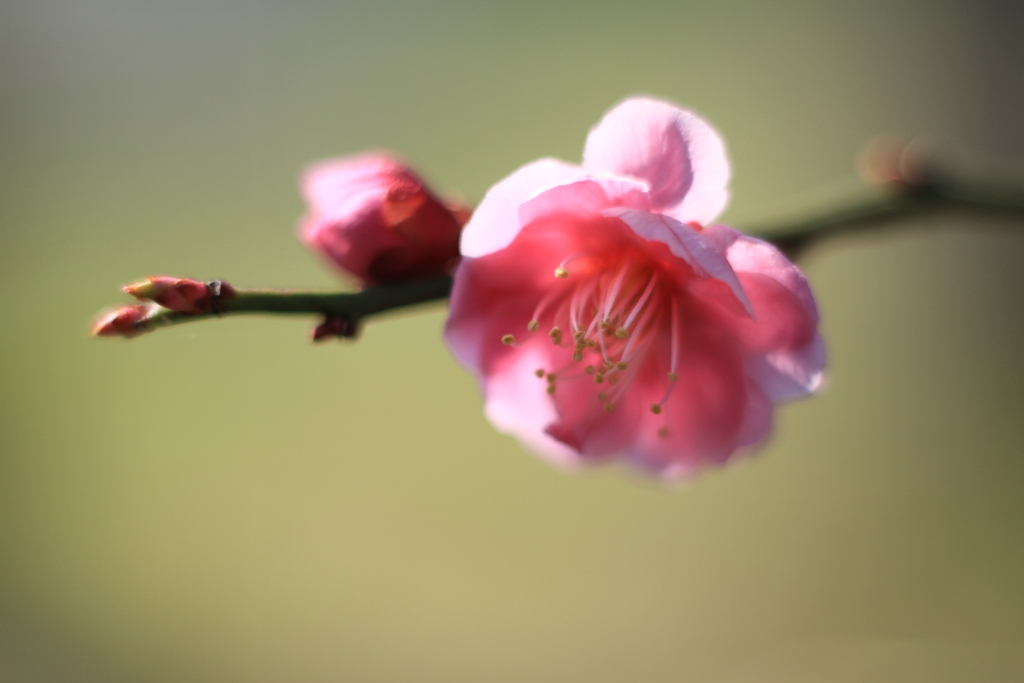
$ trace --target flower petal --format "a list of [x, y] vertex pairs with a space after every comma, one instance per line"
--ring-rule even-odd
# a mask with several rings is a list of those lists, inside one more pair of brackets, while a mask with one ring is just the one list
[[485, 398], [485, 414], [493, 426], [500, 432], [512, 435], [527, 449], [539, 454], [554, 463], [565, 466], [580, 464], [580, 457], [577, 451], [547, 434], [545, 429], [557, 420], [558, 416], [550, 396], [546, 394], [546, 383], [534, 375], [533, 370], [548, 365], [548, 357], [539, 343], [532, 343], [507, 355], [505, 364], [487, 375], [483, 391]]
[[540, 193], [520, 206], [519, 215], [521, 225], [525, 226], [543, 217], [555, 214], [577, 216], [591, 218], [612, 207], [648, 209], [649, 203], [646, 184], [635, 180], [620, 178], [585, 177], [585, 178], [551, 188]]
[[[539, 279], [531, 268], [509, 267], [515, 263], [514, 254], [499, 252], [488, 256], [477, 258], [464, 258], [455, 274], [450, 300], [450, 313], [445, 330], [446, 341], [456, 359], [470, 370], [483, 376], [490, 372], [496, 358], [509, 350], [501, 341], [505, 334], [524, 334], [534, 308], [543, 290], [538, 290], [534, 283]], [[543, 281], [555, 280], [549, 274]], [[509, 296], [513, 291], [519, 296]]]
[[[622, 392], [619, 398], [606, 403], [599, 400], [599, 390], [604, 389], [614, 398], [619, 387], [613, 388], [607, 384], [597, 385], [589, 375], [557, 382], [554, 401], [559, 419], [547, 428], [547, 433], [579, 452], [580, 462], [596, 463], [621, 454], [627, 449], [633, 440], [637, 423], [642, 419], [646, 408], [642, 403], [633, 400], [628, 387], [621, 387]], [[569, 365], [567, 351], [563, 356], [562, 365]], [[612, 410], [605, 410], [610, 405]]]
[[370, 153], [326, 160], [311, 165], [304, 170], [300, 182], [301, 193], [308, 204], [316, 208], [317, 213], [325, 217], [350, 214], [356, 206], [366, 201], [366, 195], [375, 196], [386, 191], [388, 183], [381, 180], [399, 178], [419, 184], [419, 179], [402, 163], [389, 155], [377, 153]]
[[748, 383], [748, 399], [743, 423], [737, 436], [737, 447], [741, 449], [748, 449], [759, 445], [772, 431], [774, 406], [772, 402], [765, 394], [757, 384]]
[[750, 303], [730, 263], [716, 245], [690, 227], [670, 217], [645, 211], [626, 209], [610, 209], [605, 211], [604, 215], [617, 217], [626, 223], [638, 235], [648, 240], [658, 241], [666, 244], [674, 255], [682, 259], [702, 278], [713, 278], [726, 284], [732, 293], [748, 314], [753, 315]]
[[816, 333], [817, 320], [796, 294], [782, 283], [768, 275], [756, 272], [739, 272], [738, 277], [751, 303], [754, 314], [753, 318], [738, 316], [726, 311], [721, 324], [732, 329], [742, 341], [748, 352], [766, 353], [799, 349], [810, 343]]
[[463, 230], [460, 245], [461, 253], [465, 256], [475, 257], [485, 255], [503, 248], [511, 243], [523, 226], [519, 213], [520, 205], [544, 191], [556, 186], [571, 182], [583, 176], [581, 169], [554, 159], [542, 159], [522, 167], [492, 187], [484, 197]]
[[726, 257], [734, 271], [759, 273], [775, 279], [796, 295], [803, 304], [814, 321], [818, 322], [818, 312], [812, 293], [805, 277], [793, 263], [773, 245], [759, 239], [743, 234], [728, 226], [718, 224], [708, 226], [700, 233], [707, 239], [714, 243]]
[[[700, 319], [692, 319], [690, 324], [683, 326], [676, 339], [681, 348], [674, 386], [659, 415], [648, 413], [635, 429], [636, 439], [628, 451], [629, 458], [640, 467], [667, 477], [677, 478], [695, 472], [701, 465], [724, 462], [749, 435], [745, 431], [749, 401], [748, 384], [740, 346], [736, 341]], [[651, 363], [642, 370], [647, 374], [636, 381], [640, 388], [629, 399], [649, 405], [660, 400], [668, 384], [664, 364]], [[652, 353], [652, 358], [665, 357], [665, 353]]]
[[808, 345], [796, 350], [788, 350], [752, 357], [748, 363], [750, 375], [773, 402], [789, 401], [805, 397], [821, 388], [824, 378], [825, 354], [824, 343], [819, 333]]
[[729, 165], [722, 139], [712, 127], [700, 118], [667, 102], [646, 98], [633, 98], [625, 101], [610, 110], [588, 135], [583, 156], [583, 168], [589, 172], [602, 172], [639, 178], [649, 183], [652, 204], [657, 210], [671, 215], [683, 222], [709, 223], [723, 210], [728, 200]]
[[821, 387], [825, 362], [824, 342], [816, 331], [819, 319], [817, 306], [806, 279], [796, 266], [771, 244], [743, 234], [723, 225], [711, 225], [701, 233], [721, 249], [739, 276], [754, 305], [756, 325], [746, 321], [734, 321], [737, 330], [751, 351], [760, 351], [763, 355], [755, 353], [750, 362], [751, 375], [768, 397], [776, 403], [804, 397]]

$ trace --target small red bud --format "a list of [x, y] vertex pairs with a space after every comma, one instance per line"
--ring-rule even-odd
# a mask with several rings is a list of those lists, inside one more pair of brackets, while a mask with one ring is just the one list
[[312, 331], [312, 339], [316, 342], [322, 341], [330, 337], [347, 338], [352, 338], [357, 334], [358, 328], [358, 324], [354, 321], [350, 319], [337, 317], [327, 317]]
[[148, 305], [140, 304], [120, 308], [109, 312], [99, 319], [93, 329], [93, 334], [97, 336], [119, 336], [127, 338], [134, 337], [146, 332], [147, 317], [152, 307]]
[[124, 291], [141, 300], [150, 300], [164, 307], [181, 313], [192, 314], [210, 312], [212, 300], [210, 290], [206, 284], [195, 280], [162, 276], [148, 278], [146, 282], [138, 283], [124, 287]]

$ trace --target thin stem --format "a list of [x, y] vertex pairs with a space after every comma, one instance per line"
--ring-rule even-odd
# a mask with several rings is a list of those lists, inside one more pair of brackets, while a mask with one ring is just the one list
[[193, 314], [181, 313], [157, 306], [146, 318], [144, 327], [148, 329], [158, 326], [166, 326], [227, 315], [246, 314], [322, 315], [326, 318], [338, 318], [356, 324], [371, 316], [398, 308], [448, 298], [453, 279], [446, 276], [433, 279], [393, 285], [384, 285], [353, 293], [294, 291], [278, 291], [263, 289], [236, 289], [234, 295], [217, 301], [216, 312]]
[[[954, 211], [1005, 216], [1024, 221], [1024, 193], [1021, 189], [951, 183], [932, 180], [917, 184], [906, 183], [894, 185], [889, 193], [874, 200], [796, 222], [772, 227], [755, 228], [747, 232], [774, 244], [792, 258], [798, 258], [807, 247], [821, 240], [843, 234], [882, 228], [913, 216], [934, 214], [940, 211]], [[239, 289], [235, 294], [215, 297], [212, 312], [193, 314], [181, 313], [154, 305], [135, 326], [135, 331], [146, 331], [154, 328], [227, 315], [246, 314], [315, 314], [338, 324], [323, 335], [353, 336], [364, 319], [383, 312], [411, 305], [446, 299], [451, 291], [452, 279], [446, 276], [422, 281], [374, 287], [355, 293], [276, 291], [261, 289]]]
[[887, 196], [794, 223], [750, 229], [750, 233], [774, 244], [792, 258], [798, 258], [807, 247], [821, 240], [842, 234], [876, 229], [890, 226], [895, 222], [918, 215], [929, 215], [945, 210], [1004, 216], [1024, 220], [1024, 192], [1017, 188], [999, 188], [932, 182], [926, 184], [895, 187]]

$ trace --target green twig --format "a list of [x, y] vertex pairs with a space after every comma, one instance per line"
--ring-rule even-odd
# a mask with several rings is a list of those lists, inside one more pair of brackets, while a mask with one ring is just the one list
[[[1024, 220], [1024, 193], [1014, 187], [1001, 189], [933, 181], [927, 183], [894, 185], [890, 193], [875, 200], [786, 225], [753, 229], [748, 232], [774, 244], [792, 258], [798, 258], [806, 248], [822, 240], [843, 234], [879, 229], [910, 217], [931, 215], [941, 211], [955, 211], [989, 215], [1000, 215]], [[363, 320], [376, 314], [411, 305], [447, 299], [453, 282], [449, 276], [427, 280], [374, 287], [355, 293], [280, 291], [260, 289], [227, 289], [224, 295], [214, 295], [212, 311], [201, 313], [180, 313], [153, 304], [134, 328], [135, 332], [226, 315], [247, 314], [278, 314], [321, 315], [325, 321], [315, 336], [354, 336]], [[220, 292], [220, 288], [211, 286], [210, 292]]]
[[780, 226], [750, 229], [750, 233], [774, 244], [791, 258], [798, 258], [806, 248], [822, 240], [842, 234], [874, 230], [890, 226], [895, 222], [915, 216], [932, 215], [940, 211], [956, 211], [1024, 219], [1024, 193], [1015, 188], [998, 188], [931, 182], [925, 184], [894, 187], [887, 196], [798, 222]]
[[235, 289], [233, 295], [216, 299], [214, 311], [195, 314], [181, 313], [157, 306], [146, 316], [143, 328], [149, 330], [158, 327], [235, 314], [320, 315], [327, 319], [338, 319], [351, 324], [351, 333], [342, 336], [353, 336], [357, 325], [368, 317], [405, 306], [446, 299], [450, 291], [452, 280], [448, 276], [394, 285], [383, 285], [352, 293], [297, 291], [280, 291], [261, 289]]

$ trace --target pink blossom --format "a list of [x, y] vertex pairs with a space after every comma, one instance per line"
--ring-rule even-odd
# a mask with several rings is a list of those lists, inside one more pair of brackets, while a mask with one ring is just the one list
[[581, 167], [546, 158], [522, 167], [490, 189], [464, 230], [446, 334], [455, 356], [479, 378], [490, 423], [556, 463], [576, 464], [619, 459], [665, 478], [680, 478], [762, 442], [771, 430], [773, 404], [807, 395], [821, 384], [824, 356], [814, 299], [802, 274], [775, 247], [722, 225], [709, 225], [727, 203], [730, 170], [721, 138], [705, 121], [668, 103], [649, 99], [630, 99], [613, 108], [588, 135]]
[[301, 222], [300, 233], [303, 240], [337, 266], [358, 278], [365, 285], [399, 282], [441, 275], [448, 272], [458, 255], [459, 234], [470, 213], [459, 205], [446, 205], [430, 191], [412, 169], [387, 154], [373, 153], [321, 162], [307, 169], [300, 183], [309, 210]]

